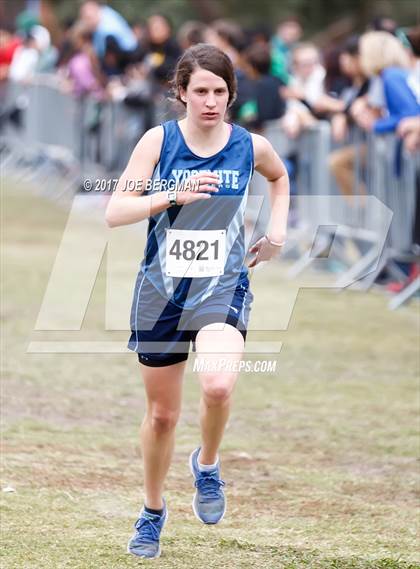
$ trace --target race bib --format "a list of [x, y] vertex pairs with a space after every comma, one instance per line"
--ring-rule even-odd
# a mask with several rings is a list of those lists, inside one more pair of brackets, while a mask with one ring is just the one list
[[176, 277], [210, 277], [224, 275], [226, 236], [226, 230], [180, 230], [168, 229], [166, 233], [166, 272], [167, 276]]

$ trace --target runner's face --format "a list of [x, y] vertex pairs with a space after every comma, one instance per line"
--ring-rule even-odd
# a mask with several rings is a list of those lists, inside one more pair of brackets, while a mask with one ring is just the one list
[[201, 68], [194, 71], [191, 76], [185, 92], [181, 87], [180, 92], [181, 99], [187, 104], [187, 116], [192, 118], [197, 123], [204, 126], [213, 126], [222, 121], [223, 121], [229, 98], [229, 94], [228, 87], [224, 79], [207, 70]]

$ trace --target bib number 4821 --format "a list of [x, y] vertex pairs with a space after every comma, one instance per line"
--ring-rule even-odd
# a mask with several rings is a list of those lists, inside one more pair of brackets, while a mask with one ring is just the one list
[[224, 271], [225, 254], [226, 230], [173, 230], [171, 229], [167, 231], [166, 240], [166, 275], [176, 277], [204, 277], [221, 275]]
[[[211, 259], [217, 260], [219, 255], [219, 242], [217, 239], [211, 243], [205, 240], [200, 240], [196, 243], [192, 240], [186, 240], [182, 242], [181, 239], [176, 239], [173, 244], [169, 252], [170, 255], [174, 255], [177, 261], [182, 257], [182, 258], [188, 261], [195, 259], [199, 261], [201, 260], [206, 261]], [[207, 254], [209, 249], [209, 254]]]

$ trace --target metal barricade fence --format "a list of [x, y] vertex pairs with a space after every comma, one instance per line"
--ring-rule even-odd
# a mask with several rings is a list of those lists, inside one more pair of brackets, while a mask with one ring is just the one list
[[[416, 176], [420, 171], [420, 154], [411, 155], [405, 150], [401, 140], [397, 138], [393, 134], [381, 135], [370, 135], [368, 146], [368, 155], [369, 185], [370, 191], [392, 211], [393, 217], [390, 230], [387, 236], [386, 245], [377, 266], [364, 281], [364, 289], [370, 288], [383, 268], [387, 267], [388, 271], [397, 278], [406, 277], [399, 267], [399, 262], [419, 263], [420, 259], [419, 243], [415, 244], [413, 232], [415, 215], [419, 207], [419, 189], [417, 185]], [[420, 279], [418, 276], [411, 284], [398, 295], [390, 301], [389, 307], [395, 309], [414, 295], [420, 288]]]
[[[371, 221], [368, 217], [369, 213], [365, 207], [365, 203], [367, 194], [365, 186], [365, 179], [366, 143], [364, 134], [358, 129], [352, 128], [349, 136], [344, 143], [338, 145], [331, 141], [327, 163], [331, 171], [330, 178], [330, 194], [337, 196], [336, 205], [334, 212], [334, 220], [341, 225], [351, 228], [353, 234], [358, 231], [360, 236], [370, 237], [362, 232], [365, 228], [368, 232], [372, 225]], [[334, 178], [330, 158], [344, 152], [348, 160], [353, 160], [353, 183], [349, 193], [345, 193], [343, 188], [340, 187]], [[344, 189], [348, 192], [349, 188]]]
[[111, 102], [104, 105], [101, 120], [101, 134], [100, 138], [101, 150], [101, 162], [109, 173], [114, 177], [118, 177], [127, 164], [128, 159], [135, 147], [138, 141], [146, 130], [146, 119], [144, 111], [134, 111], [128, 108], [122, 103]]
[[11, 168], [18, 179], [37, 182], [43, 194], [54, 199], [63, 198], [63, 193], [74, 194], [81, 178], [81, 157], [83, 153], [83, 107], [81, 102], [58, 88], [55, 75], [39, 75], [29, 84], [8, 82], [6, 97], [2, 104], [4, 113], [19, 106], [22, 117], [19, 127], [12, 128], [8, 123], [2, 126], [2, 138], [10, 152], [6, 165]]
[[[338, 247], [343, 253], [340, 259], [347, 267], [337, 279], [336, 285], [339, 290], [360, 281], [372, 271], [372, 267], [378, 263], [390, 225], [392, 214], [386, 206], [384, 201], [372, 191], [371, 176], [373, 170], [368, 167], [370, 154], [367, 135], [358, 128], [353, 127], [347, 140], [344, 145], [334, 149], [330, 159], [344, 152], [345, 160], [338, 165], [346, 171], [352, 165], [351, 180], [351, 188], [348, 187], [350, 179], [346, 178], [348, 183], [343, 187], [343, 179], [340, 186], [336, 181], [332, 171], [330, 180], [331, 186], [331, 195], [335, 195], [333, 211], [333, 222], [337, 224], [339, 237]], [[329, 160], [330, 169], [337, 170], [337, 161], [335, 161], [336, 169], [331, 168], [334, 160]], [[345, 253], [352, 251], [352, 258]]]
[[66, 148], [74, 152], [79, 143], [80, 137], [80, 129], [79, 106], [77, 101], [70, 96], [60, 93], [56, 87], [42, 84], [29, 85], [27, 95], [29, 100], [28, 109], [26, 115], [24, 140], [26, 144], [30, 145], [36, 143], [40, 143], [59, 146]]
[[[57, 88], [55, 76], [41, 75], [35, 83], [26, 85], [9, 82], [4, 107], [11, 107], [19, 97], [26, 99], [22, 127], [18, 131], [7, 128], [3, 129], [7, 140], [14, 145], [14, 152], [29, 159], [29, 155], [39, 153], [58, 156], [61, 149], [61, 156], [65, 157], [65, 150], [78, 164], [80, 181], [87, 177], [98, 175], [113, 177], [119, 175], [126, 164], [128, 157], [145, 130], [147, 108], [139, 110], [132, 110], [120, 102], [101, 102], [88, 98], [77, 98]], [[36, 158], [32, 156], [34, 165]]]
[[[419, 171], [420, 156], [413, 158], [404, 151], [401, 141], [392, 134], [386, 136], [370, 134], [367, 138], [356, 128], [347, 144], [354, 149], [354, 181], [352, 195], [343, 195], [332, 176], [329, 167], [329, 158], [332, 146], [329, 123], [320, 122], [301, 135], [298, 141], [289, 141], [277, 123], [269, 124], [262, 134], [269, 139], [280, 156], [285, 157], [291, 150], [297, 153], [298, 163], [297, 196], [298, 226], [289, 230], [289, 248], [298, 247], [301, 253], [289, 271], [289, 276], [294, 277], [316, 260], [328, 248], [341, 263], [343, 269], [336, 282], [337, 289], [341, 289], [360, 280], [362, 289], [368, 289], [386, 264], [391, 273], [400, 278], [404, 275], [393, 260], [400, 258], [409, 259], [416, 258], [412, 251], [413, 240], [412, 232], [416, 203], [416, 163]], [[264, 196], [267, 203], [269, 198], [263, 183], [257, 177], [257, 187], [254, 192]], [[269, 217], [269, 208], [263, 208], [262, 226], [265, 227]]]
[[[42, 75], [30, 84], [20, 84], [8, 82], [1, 107], [2, 117], [1, 131], [2, 153], [2, 167], [4, 172], [11, 170], [19, 180], [36, 181], [36, 190], [52, 199], [59, 200], [65, 195], [73, 194], [79, 178], [79, 164], [75, 150], [75, 146], [80, 136], [77, 122], [78, 114], [77, 102], [72, 98], [57, 97], [56, 76]], [[19, 120], [8, 121], [4, 118], [10, 115], [19, 116]]]
[[415, 209], [415, 162], [420, 156], [410, 156], [405, 152], [401, 141], [389, 134], [384, 136], [372, 136], [370, 142], [371, 156], [369, 167], [373, 169], [371, 180], [371, 190], [374, 195], [381, 196], [384, 202], [393, 212], [393, 221], [390, 229], [389, 242], [389, 248], [397, 254], [410, 252], [412, 245], [412, 232]]
[[[329, 175], [326, 165], [330, 146], [330, 127], [326, 121], [321, 121], [301, 134], [298, 139], [289, 139], [282, 130], [277, 120], [267, 124], [263, 131], [263, 135], [269, 140], [278, 154], [283, 158], [293, 153], [297, 158], [297, 195], [292, 198], [292, 206], [297, 218], [297, 226], [289, 229], [288, 240], [284, 253], [289, 255], [298, 249], [298, 259], [289, 271], [289, 276], [294, 277], [302, 271], [314, 261], [319, 253], [328, 246], [331, 239], [328, 230], [328, 225], [330, 221], [330, 202], [328, 198], [330, 190]], [[256, 193], [264, 194], [265, 199], [263, 207], [262, 226], [266, 226], [269, 216], [269, 198], [264, 180], [258, 178], [259, 185]], [[314, 235], [318, 236], [314, 244]], [[321, 226], [325, 231], [318, 231]], [[262, 228], [258, 233], [263, 233]]]

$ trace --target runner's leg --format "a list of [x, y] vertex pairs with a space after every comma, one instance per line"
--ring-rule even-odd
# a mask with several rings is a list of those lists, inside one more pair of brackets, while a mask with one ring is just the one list
[[170, 465], [175, 443], [175, 427], [180, 414], [182, 394], [182, 382], [186, 361], [163, 367], [151, 367], [140, 364], [147, 400], [146, 414], [143, 420], [140, 431], [140, 438], [144, 469], [144, 481], [145, 505], [152, 509], [159, 509], [163, 508], [162, 495], [164, 482]]
[[243, 355], [244, 341], [242, 334], [233, 326], [225, 324], [222, 329], [220, 324], [210, 324], [202, 328], [198, 333], [196, 339], [197, 356], [206, 363], [204, 369], [213, 369], [213, 364], [224, 360], [226, 370], [203, 372], [198, 373], [201, 386], [200, 413], [200, 421], [202, 441], [199, 462], [203, 464], [214, 464], [217, 459], [217, 454], [229, 415], [231, 403], [231, 395], [238, 376], [238, 372], [233, 371], [236, 362], [240, 361]]

